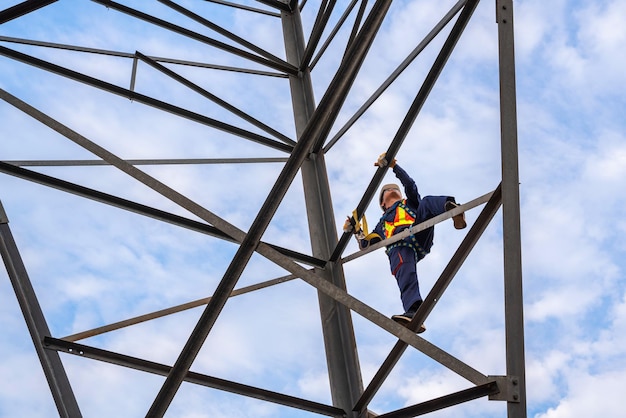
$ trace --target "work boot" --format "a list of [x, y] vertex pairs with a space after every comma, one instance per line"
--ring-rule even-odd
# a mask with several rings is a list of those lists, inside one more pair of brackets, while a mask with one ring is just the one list
[[[393, 315], [391, 318], [399, 324], [403, 326], [408, 327], [415, 314], [416, 311], [417, 313], [417, 309], [421, 303], [417, 304], [416, 302], [409, 310], [404, 313], [400, 315]], [[426, 331], [426, 327], [422, 323], [419, 327], [416, 332], [420, 334], [425, 331]]]
[[[464, 229], [467, 225], [465, 220], [465, 216], [464, 211], [463, 213], [453, 216], [452, 218], [455, 229]], [[444, 208], [447, 211], [451, 210], [459, 206], [456, 202], [452, 201], [447, 201]]]

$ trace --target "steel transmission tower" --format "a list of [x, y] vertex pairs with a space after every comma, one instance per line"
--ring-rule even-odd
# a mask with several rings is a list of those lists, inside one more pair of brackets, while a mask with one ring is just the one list
[[[0, 251], [60, 416], [73, 417], [83, 416], [59, 353], [66, 353], [164, 376], [163, 383], [145, 416], [163, 417], [184, 381], [331, 417], [374, 417], [367, 407], [409, 345], [470, 382], [470, 388], [399, 410], [384, 412], [381, 417], [414, 417], [483, 397], [507, 403], [508, 418], [526, 417], [526, 409], [520, 237], [516, 109], [512, 0], [495, 0], [498, 27], [502, 179], [495, 190], [424, 224], [415, 226], [413, 232], [484, 204], [478, 217], [421, 306], [413, 322], [417, 325], [426, 319], [497, 212], [503, 207], [504, 300], [506, 347], [506, 376], [487, 376], [361, 302], [347, 291], [342, 265], [366, 254], [343, 256], [352, 234], [337, 234], [325, 157], [341, 138], [434, 38], [448, 30], [444, 42], [396, 133], [385, 149], [389, 160], [396, 155], [479, 4], [478, 0], [460, 0], [449, 10], [442, 10], [440, 21], [344, 126], [331, 135], [339, 114], [392, 3], [388, 0], [339, 2], [324, 0], [315, 5], [285, 0], [257, 0], [256, 4], [212, 0], [213, 6], [272, 19], [283, 35], [284, 58], [274, 55], [202, 14], [169, 0], [158, 0], [161, 6], [180, 15], [176, 21], [164, 19], [119, 2], [92, 0], [125, 18], [142, 22], [156, 31], [167, 31], [250, 64], [238, 67], [149, 55], [149, 51], [131, 53], [7, 36], [3, 28], [24, 19], [54, 11], [57, 1], [28, 0], [0, 11], [0, 59], [5, 63], [20, 63], [111, 94], [193, 122], [226, 135], [286, 154], [284, 158], [260, 157], [222, 160], [202, 158], [147, 160], [124, 159], [11, 92], [0, 88], [1, 104], [11, 105], [99, 158], [95, 160], [74, 160], [0, 161], [2, 173], [201, 233], [238, 246], [212, 295], [193, 304], [203, 311], [173, 364], [165, 365], [83, 344], [79, 340], [158, 318], [189, 308], [191, 304], [171, 308], [61, 338], [52, 335], [9, 225], [10, 209], [0, 207]], [[298, 278], [315, 288], [318, 295], [332, 406], [194, 372], [192, 366], [207, 339], [248, 264], [256, 253], [291, 273], [288, 280]], [[261, 207], [246, 231], [139, 168], [143, 165], [236, 163], [244, 161], [282, 163], [282, 168]], [[268, 77], [288, 86], [296, 135], [285, 135], [185, 77], [183, 67], [239, 73], [246, 77]], [[89, 166], [110, 165], [197, 217], [198, 221], [38, 172], [27, 166]], [[301, 176], [312, 253], [306, 254], [266, 242], [264, 235], [296, 176]], [[173, 83], [179, 83], [254, 127], [252, 131], [135, 90], [139, 65], [156, 70]], [[369, 384], [363, 384], [351, 314], [360, 315], [399, 339]], [[133, 62], [129, 88], [48, 60], [51, 51], [70, 51], [88, 56], [113, 57]], [[312, 76], [317, 64], [341, 29], [347, 32], [338, 65], [319, 101], [314, 100]], [[353, 216], [360, 219], [383, 181], [388, 167], [379, 167], [362, 195]], [[301, 15], [306, 8], [316, 8], [310, 32], [306, 37]], [[182, 25], [184, 20], [219, 34], [222, 41]], [[250, 286], [249, 292], [285, 282], [285, 277]], [[199, 11], [208, 3], [198, 1]]]

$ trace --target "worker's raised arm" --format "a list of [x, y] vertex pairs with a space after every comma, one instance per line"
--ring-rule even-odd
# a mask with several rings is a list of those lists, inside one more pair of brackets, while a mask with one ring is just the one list
[[405, 190], [405, 194], [408, 200], [412, 202], [414, 206], [418, 206], [421, 199], [417, 186], [415, 182], [404, 169], [397, 164], [394, 164], [393, 171], [396, 176], [402, 184]]

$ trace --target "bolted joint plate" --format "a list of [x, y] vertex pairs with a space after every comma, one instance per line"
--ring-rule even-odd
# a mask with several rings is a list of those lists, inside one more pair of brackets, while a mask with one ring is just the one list
[[490, 376], [487, 378], [491, 381], [495, 381], [498, 387], [499, 391], [498, 393], [489, 396], [489, 400], [499, 401], [516, 402], [516, 403], [520, 402], [520, 389], [519, 378], [516, 376]]

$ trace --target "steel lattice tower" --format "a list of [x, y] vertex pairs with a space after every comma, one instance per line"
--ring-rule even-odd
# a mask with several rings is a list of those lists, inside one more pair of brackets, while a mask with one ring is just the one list
[[[235, 163], [234, 159], [219, 161], [200, 158], [145, 161], [124, 159], [6, 90], [0, 89], [1, 102], [13, 106], [99, 158], [95, 160], [51, 161], [0, 161], [1, 173], [192, 230], [238, 246], [213, 295], [195, 304], [204, 310], [173, 365], [164, 365], [82, 344], [75, 341], [189, 308], [179, 306], [59, 339], [51, 334], [8, 224], [12, 213], [0, 207], [0, 250], [60, 416], [65, 417], [82, 416], [59, 351], [166, 377], [146, 416], [164, 416], [184, 380], [189, 382], [328, 416], [374, 417], [367, 406], [409, 345], [471, 382], [471, 388], [379, 416], [390, 417], [416, 416], [482, 397], [507, 402], [509, 418], [526, 417], [526, 411], [516, 107], [512, 0], [495, 0], [498, 29], [502, 179], [497, 189], [433, 220], [432, 224], [484, 204], [479, 216], [421, 306], [412, 324], [417, 325], [426, 319], [501, 206], [503, 210], [504, 298], [506, 345], [506, 376], [486, 376], [360, 301], [347, 291], [342, 265], [364, 254], [343, 257], [352, 234], [337, 235], [324, 156], [406, 67], [445, 27], [450, 30], [393, 139], [386, 146], [387, 159], [394, 159], [478, 5], [478, 0], [460, 0], [449, 10], [442, 10], [442, 19], [387, 80], [337, 133], [331, 134], [338, 115], [387, 14], [392, 0], [358, 1], [338, 5], [334, 0], [321, 0], [311, 32], [306, 38], [300, 12], [311, 5], [288, 0], [257, 0], [257, 7], [218, 0], [210, 1], [221, 7], [275, 18], [283, 35], [285, 55], [282, 59], [187, 8], [169, 0], [157, 1], [191, 22], [219, 33], [224, 42], [117, 2], [92, 0], [130, 19], [136, 19], [160, 31], [168, 31], [236, 57], [251, 66], [238, 68], [150, 55], [139, 52], [131, 53], [3, 36], [2, 25], [52, 10], [57, 0], [28, 0], [0, 11], [0, 53], [2, 61], [18, 62], [132, 101], [273, 150], [286, 153], [286, 158], [249, 157], [250, 162], [280, 162], [283, 167], [247, 232], [137, 167], [141, 165]], [[317, 289], [333, 405], [327, 405], [193, 372], [191, 367], [254, 253], [262, 256]], [[175, 69], [187, 66], [272, 78], [289, 86], [296, 136], [285, 135], [191, 81]], [[200, 222], [31, 170], [26, 166], [112, 166], [196, 216]], [[297, 175], [302, 177], [311, 248], [311, 255], [265, 242], [262, 237]], [[138, 65], [150, 67], [174, 83], [179, 83], [255, 127], [250, 130], [135, 91]], [[12, 48], [11, 44], [33, 47], [33, 51], [60, 50], [132, 60], [133, 68], [129, 88]], [[363, 385], [351, 315], [358, 314], [399, 339], [367, 387]], [[343, 46], [343, 57], [318, 103], [314, 98], [311, 73], [338, 31], [347, 27], [350, 33]], [[353, 215], [360, 219], [380, 186], [389, 167], [380, 167], [372, 178]], [[283, 282], [282, 278], [250, 286], [249, 292]], [[340, 13], [336, 26], [329, 31], [329, 22]], [[417, 225], [415, 231], [430, 225]]]

